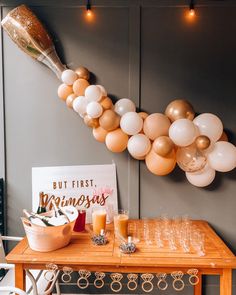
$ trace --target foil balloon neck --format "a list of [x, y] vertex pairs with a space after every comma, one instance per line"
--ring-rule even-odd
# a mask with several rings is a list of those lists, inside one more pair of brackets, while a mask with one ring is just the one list
[[9, 12], [6, 17], [2, 20], [1, 24], [4, 29], [8, 34], [13, 41], [28, 55], [37, 60], [43, 63], [47, 66], [56, 74], [58, 78], [61, 78], [61, 73], [66, 68], [61, 62], [57, 54], [53, 43], [51, 38], [47, 32], [42, 24], [34, 14], [28, 7], [24, 5], [20, 5], [14, 9]]

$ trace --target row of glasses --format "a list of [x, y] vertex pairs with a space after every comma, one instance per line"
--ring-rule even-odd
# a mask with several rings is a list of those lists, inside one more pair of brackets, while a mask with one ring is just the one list
[[180, 248], [186, 253], [188, 253], [192, 251], [196, 252], [200, 256], [205, 256], [204, 244], [205, 246], [205, 240], [204, 233], [195, 225], [193, 225], [191, 220], [186, 216], [181, 217], [177, 216], [170, 218], [165, 214], [162, 214], [159, 218], [155, 219], [142, 219], [142, 226], [141, 227], [143, 231], [142, 239], [146, 245], [151, 245], [155, 244], [156, 248], [161, 248], [168, 247], [171, 251], [175, 251]]

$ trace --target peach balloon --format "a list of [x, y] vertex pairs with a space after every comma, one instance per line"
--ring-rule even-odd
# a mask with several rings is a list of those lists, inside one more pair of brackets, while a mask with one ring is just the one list
[[114, 106], [113, 105], [112, 101], [109, 97], [105, 97], [98, 103], [100, 103], [104, 110], [113, 109]]
[[116, 153], [123, 152], [127, 147], [128, 139], [129, 139], [128, 135], [123, 132], [120, 128], [117, 129], [108, 133], [105, 140], [107, 148], [111, 151]]
[[162, 136], [168, 135], [169, 128], [171, 124], [169, 119], [168, 118], [168, 117], [163, 114], [159, 113], [153, 113], [146, 118], [144, 122], [143, 130], [146, 136], [148, 136], [151, 140], [155, 140], [157, 137]]
[[138, 115], [144, 120], [149, 116], [146, 112], [139, 112]]
[[219, 140], [217, 141], [224, 141], [228, 142], [228, 140], [229, 142], [228, 137], [225, 131], [224, 130]]
[[[149, 115], [145, 112], [139, 112], [138, 114], [143, 120], [144, 121], [148, 116]], [[144, 134], [143, 127], [142, 130], [138, 133], [143, 134]], [[138, 160], [140, 160], [139, 158]]]
[[84, 79], [77, 79], [73, 84], [73, 89], [74, 93], [78, 96], [84, 96], [85, 92], [85, 89], [90, 85], [88, 81]]
[[166, 175], [170, 173], [174, 170], [176, 163], [175, 151], [173, 149], [172, 152], [166, 157], [162, 157], [155, 153], [152, 149], [146, 157], [145, 161], [148, 169], [154, 174], [157, 175], [162, 176]]
[[108, 131], [107, 131], [100, 126], [98, 127], [93, 129], [93, 135], [96, 140], [100, 142], [105, 142], [106, 136], [108, 133]]
[[65, 101], [69, 95], [73, 93], [73, 91], [72, 86], [70, 86], [68, 85], [64, 83], [62, 84], [58, 87], [58, 94], [59, 98], [60, 98]]
[[88, 127], [93, 128], [97, 128], [99, 125], [99, 120], [96, 118], [92, 118], [87, 115], [85, 115], [84, 120], [84, 122]]
[[114, 130], [119, 127], [120, 121], [120, 116], [117, 114], [112, 110], [106, 110], [99, 119], [99, 123], [102, 128], [108, 131], [110, 131]]
[[69, 108], [73, 108], [73, 102], [74, 100], [77, 96], [73, 93], [69, 95], [66, 99], [66, 104]]

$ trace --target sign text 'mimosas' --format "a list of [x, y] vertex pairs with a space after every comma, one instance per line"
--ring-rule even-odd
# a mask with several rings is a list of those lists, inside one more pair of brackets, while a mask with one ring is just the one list
[[87, 209], [91, 207], [91, 205], [96, 204], [100, 205], [101, 206], [105, 206], [106, 202], [106, 201], [109, 197], [109, 194], [102, 193], [101, 195], [95, 195], [91, 196], [87, 195], [83, 195], [83, 194], [78, 197], [69, 197], [63, 196], [61, 197], [44, 193], [43, 195], [44, 203], [46, 207], [50, 206], [51, 201], [54, 200], [56, 204], [62, 206], [62, 207], [70, 205], [75, 207], [79, 206], [80, 207], [82, 206]]

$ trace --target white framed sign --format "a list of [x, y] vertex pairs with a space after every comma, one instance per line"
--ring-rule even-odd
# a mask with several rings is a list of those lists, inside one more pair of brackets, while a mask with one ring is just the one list
[[72, 205], [81, 209], [86, 209], [86, 221], [87, 223], [91, 222], [91, 212], [93, 207], [98, 206], [106, 207], [110, 209], [113, 208], [114, 212], [118, 211], [117, 192], [116, 169], [115, 163], [106, 165], [89, 165], [69, 166], [47, 167], [32, 167], [32, 208], [34, 212], [37, 211], [39, 203], [39, 193], [43, 191], [45, 204], [48, 208], [53, 198], [56, 203], [63, 207], [63, 206]]

